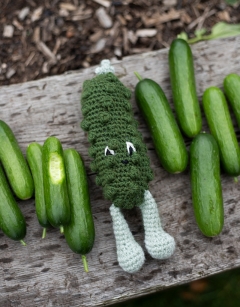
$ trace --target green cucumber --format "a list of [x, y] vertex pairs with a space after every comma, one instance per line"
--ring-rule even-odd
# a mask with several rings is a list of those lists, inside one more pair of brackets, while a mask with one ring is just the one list
[[233, 112], [237, 120], [237, 123], [240, 128], [240, 76], [236, 74], [232, 73], [232, 74], [227, 75], [224, 80], [224, 91], [227, 98], [233, 110]]
[[1, 165], [0, 166], [0, 227], [5, 235], [14, 240], [21, 241], [25, 245], [23, 239], [26, 234], [26, 223], [23, 215], [13, 195], [8, 183]]
[[190, 173], [191, 179], [192, 199], [195, 218], [198, 226], [202, 233], [206, 236], [212, 237], [218, 235], [222, 230], [224, 222], [224, 215], [222, 191], [220, 175], [220, 164], [219, 149], [216, 141], [212, 135], [207, 133], [201, 133], [194, 138], [190, 147]]
[[174, 104], [178, 120], [180, 127], [184, 133], [187, 137], [192, 138], [200, 132], [202, 128], [202, 122], [200, 106], [198, 101], [196, 89], [193, 58], [190, 46], [185, 40], [177, 38], [173, 41], [170, 47], [169, 54], [169, 63], [171, 84]]
[[166, 97], [160, 86], [154, 81], [150, 79], [143, 79], [136, 73], [135, 73], [140, 80], [136, 86], [135, 91], [135, 97], [139, 108], [144, 117], [153, 139], [154, 144], [157, 154], [164, 169], [171, 173], [178, 173], [183, 171], [186, 169], [188, 161], [188, 153], [181, 133], [171, 109]]
[[223, 93], [219, 88], [215, 87], [210, 87], [206, 89], [203, 95], [203, 107], [204, 111], [210, 130], [212, 134], [215, 138], [218, 144], [220, 152], [220, 160], [224, 171], [228, 174], [232, 176], [238, 176], [240, 173], [240, 151], [236, 135], [233, 126], [230, 114], [227, 103], [225, 97]]
[[44, 193], [43, 180], [42, 159], [42, 146], [39, 144], [35, 142], [32, 143], [27, 146], [27, 160], [33, 177], [35, 189], [35, 203], [36, 213], [39, 223], [43, 228], [43, 231], [42, 238], [45, 238], [46, 234], [46, 228], [50, 227], [50, 224], [47, 219], [46, 207], [45, 202]]
[[91, 211], [90, 198], [88, 188], [87, 178], [85, 169], [83, 161], [81, 157], [77, 151], [73, 149], [65, 149], [64, 152], [64, 161], [66, 170], [68, 191], [69, 195], [69, 199], [71, 206], [71, 218], [70, 222], [64, 229], [64, 234], [68, 245], [74, 252], [82, 255], [84, 266], [86, 272], [88, 271], [88, 267], [86, 257], [85, 255], [90, 252], [92, 248], [94, 243], [95, 235], [94, 223]]
[[42, 152], [43, 174], [44, 191], [46, 208], [47, 215], [47, 219], [53, 227], [59, 228], [62, 234], [64, 230], [64, 225], [68, 224], [70, 220], [70, 207], [67, 188], [65, 168], [64, 165], [63, 151], [61, 143], [58, 138], [52, 136], [47, 138], [43, 145]]
[[11, 129], [4, 121], [0, 120], [0, 159], [8, 179], [11, 187], [14, 193], [18, 198], [23, 200], [31, 198], [34, 192], [34, 185], [32, 176], [27, 163], [25, 159], [17, 141]]

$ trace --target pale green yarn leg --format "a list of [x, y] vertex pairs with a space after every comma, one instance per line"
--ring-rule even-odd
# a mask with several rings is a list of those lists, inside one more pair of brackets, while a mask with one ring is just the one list
[[144, 253], [140, 245], [136, 242], [120, 209], [112, 204], [110, 208], [110, 212], [112, 219], [113, 223], [113, 227], [116, 243], [117, 255], [119, 264], [123, 270], [129, 273], [134, 273], [140, 270], [145, 260]]
[[170, 257], [173, 253], [175, 249], [175, 243], [174, 238], [164, 231], [162, 227], [158, 210], [157, 205], [153, 197], [149, 191], [145, 191], [143, 204], [139, 207], [141, 210], [142, 214], [145, 233], [145, 245], [147, 250], [152, 257], [156, 259], [166, 259]]

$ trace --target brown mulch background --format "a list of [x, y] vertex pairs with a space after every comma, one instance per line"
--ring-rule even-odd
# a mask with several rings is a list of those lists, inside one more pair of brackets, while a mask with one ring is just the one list
[[225, 1], [175, 0], [89, 0], [0, 0], [0, 85], [5, 85], [38, 79], [47, 76], [61, 74], [67, 71], [87, 67], [98, 64], [104, 58], [115, 58], [120, 59], [125, 56], [168, 47], [171, 42], [180, 32], [185, 31], [190, 37], [194, 37], [194, 31], [203, 27], [209, 30], [216, 22], [223, 21], [231, 23], [240, 23], [240, 5], [228, 6]]

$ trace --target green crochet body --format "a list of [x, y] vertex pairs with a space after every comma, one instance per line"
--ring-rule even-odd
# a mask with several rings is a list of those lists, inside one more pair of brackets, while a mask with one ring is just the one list
[[82, 111], [84, 118], [80, 126], [88, 133], [88, 139], [91, 145], [89, 149], [89, 154], [93, 159], [91, 166], [92, 171], [97, 173], [96, 181], [98, 185], [102, 186], [105, 198], [112, 201], [116, 207], [129, 209], [141, 205], [144, 199], [144, 191], [148, 189], [148, 183], [153, 177], [149, 159], [147, 155], [147, 149], [143, 141], [142, 136], [137, 128], [137, 122], [134, 118], [130, 102], [131, 92], [118, 79], [112, 72], [105, 74], [101, 74], [90, 80], [86, 80], [83, 85], [83, 90], [81, 98]]

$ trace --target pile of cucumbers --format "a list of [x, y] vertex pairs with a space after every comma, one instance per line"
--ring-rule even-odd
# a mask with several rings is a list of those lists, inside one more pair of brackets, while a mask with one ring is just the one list
[[90, 252], [93, 246], [95, 235], [94, 224], [91, 209], [86, 172], [82, 158], [75, 149], [67, 149], [63, 150], [62, 145], [59, 139], [52, 136], [47, 138], [42, 146], [35, 142], [28, 145], [27, 152], [27, 161], [25, 158], [11, 129], [5, 122], [0, 120], [0, 190], [0, 227], [5, 234], [10, 238], [14, 240], [18, 240], [24, 245], [26, 245], [23, 240], [26, 234], [26, 223], [23, 215], [15, 199], [25, 200], [35, 196], [36, 215], [40, 224], [43, 228], [43, 233], [42, 238], [45, 238], [47, 228], [52, 226], [58, 228], [64, 235], [67, 243], [74, 252], [81, 254], [85, 271], [89, 271], [85, 254]]
[[[202, 100], [203, 110], [211, 133], [202, 132], [202, 116], [199, 102], [197, 98], [193, 58], [190, 46], [185, 40], [176, 38], [172, 43], [169, 52], [169, 65], [170, 77], [173, 99], [177, 120], [176, 120], [165, 95], [159, 84], [150, 79], [142, 79], [139, 73], [135, 73], [139, 80], [135, 90], [136, 101], [150, 131], [158, 157], [164, 169], [172, 174], [183, 172], [189, 164], [193, 208], [196, 221], [199, 228], [204, 235], [211, 237], [218, 235], [222, 230], [224, 222], [224, 212], [220, 172], [221, 168], [226, 174], [234, 177], [236, 181], [240, 171], [240, 150], [234, 129], [225, 95], [231, 105], [239, 126], [240, 126], [240, 76], [233, 74], [228, 75], [224, 80], [224, 93], [218, 88], [213, 86], [206, 89]], [[191, 140], [189, 153], [185, 145], [183, 135]]]

